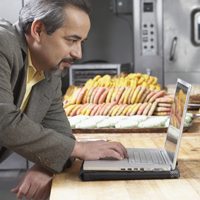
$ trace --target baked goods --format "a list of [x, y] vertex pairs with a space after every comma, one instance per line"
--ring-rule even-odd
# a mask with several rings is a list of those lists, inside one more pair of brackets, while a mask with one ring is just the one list
[[200, 94], [194, 94], [196, 95], [191, 95], [189, 101], [190, 103], [195, 104], [200, 104]]
[[88, 80], [83, 87], [70, 86], [65, 95], [64, 96], [64, 108], [67, 116], [82, 115], [89, 115], [94, 116], [98, 115], [109, 116], [121, 116], [144, 115], [148, 116], [155, 115], [169, 115], [171, 107], [172, 102], [172, 98], [167, 94], [165, 90], [161, 90], [160, 86], [157, 82], [157, 78], [146, 74], [136, 73], [129, 73], [131, 74], [116, 76], [112, 77], [109, 75], [102, 76], [98, 75], [93, 78]]

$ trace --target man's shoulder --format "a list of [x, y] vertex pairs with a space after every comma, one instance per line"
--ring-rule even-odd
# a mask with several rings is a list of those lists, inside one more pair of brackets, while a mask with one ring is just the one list
[[5, 38], [13, 36], [15, 31], [14, 32], [14, 28], [12, 24], [8, 21], [4, 19], [0, 19], [0, 37], [5, 37]]
[[10, 22], [1, 19], [0, 22], [0, 49], [5, 53], [7, 52], [10, 53], [14, 51], [15, 53], [17, 49], [20, 49], [20, 44], [15, 27]]
[[12, 23], [5, 19], [1, 18], [0, 19], [0, 26], [1, 28], [10, 29], [12, 27]]

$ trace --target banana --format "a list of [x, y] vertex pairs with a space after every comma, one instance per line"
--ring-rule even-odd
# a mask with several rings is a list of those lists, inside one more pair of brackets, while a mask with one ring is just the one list
[[154, 77], [150, 76], [149, 80], [147, 81], [148, 85], [151, 85], [154, 81]]
[[101, 77], [100, 75], [96, 75], [93, 79], [94, 82], [98, 81]]
[[139, 80], [138, 81], [139, 86], [140, 85], [145, 81], [144, 77], [141, 76]]

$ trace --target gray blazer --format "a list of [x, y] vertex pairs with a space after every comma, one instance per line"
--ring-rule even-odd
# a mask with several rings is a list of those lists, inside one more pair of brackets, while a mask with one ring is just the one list
[[57, 172], [62, 171], [70, 156], [75, 144], [75, 138], [71, 133], [71, 129], [68, 121], [66, 117], [62, 106], [61, 79], [59, 76], [52, 73], [45, 73], [45, 79], [38, 83], [33, 87], [27, 107], [23, 114], [19, 109], [25, 93], [26, 79], [27, 53], [27, 46], [24, 35], [17, 24], [13, 25], [5, 21], [0, 21], [0, 145], [4, 147], [21, 155], [27, 159], [40, 165], [52, 171]]

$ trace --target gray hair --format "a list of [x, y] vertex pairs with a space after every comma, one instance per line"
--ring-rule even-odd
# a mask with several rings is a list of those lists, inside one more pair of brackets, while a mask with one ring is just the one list
[[87, 0], [31, 0], [21, 9], [19, 17], [19, 24], [22, 29], [25, 33], [27, 33], [33, 21], [37, 19], [42, 21], [45, 27], [47, 34], [51, 34], [57, 30], [58, 28], [62, 27], [63, 23], [65, 19], [64, 10], [67, 6], [72, 6], [76, 7], [90, 15], [90, 6]]

